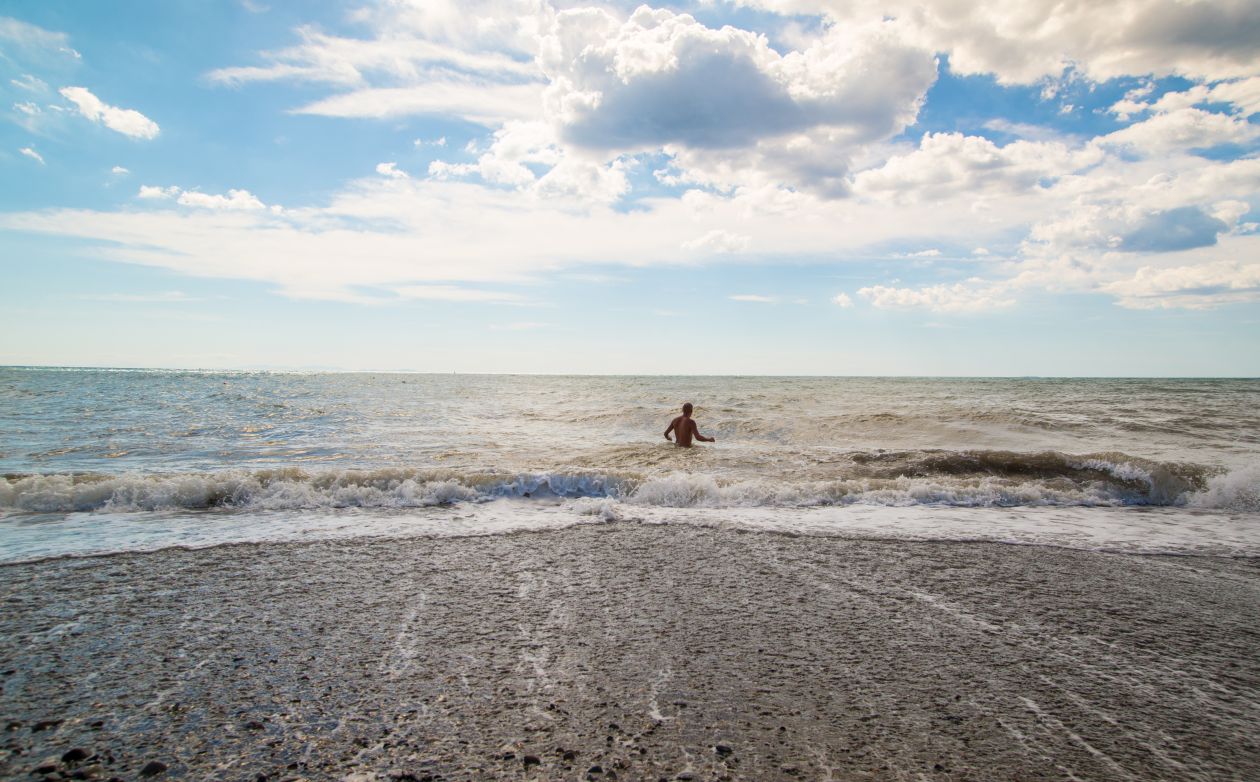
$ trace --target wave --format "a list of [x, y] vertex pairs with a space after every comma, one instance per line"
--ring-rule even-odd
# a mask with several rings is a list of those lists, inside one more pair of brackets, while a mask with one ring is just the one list
[[411, 508], [509, 498], [584, 498], [659, 507], [805, 507], [835, 505], [948, 505], [965, 507], [1176, 505], [1260, 513], [1260, 466], [1230, 472], [1192, 464], [1150, 461], [1117, 453], [1073, 455], [1056, 452], [1022, 453], [1002, 451], [878, 451], [846, 453], [835, 461], [780, 475], [755, 473], [659, 472], [647, 475], [641, 470], [556, 470], [516, 473], [404, 468], [310, 471], [297, 468], [154, 474], [65, 473], [8, 475], [0, 478], [0, 511], [53, 513], [182, 510], [291, 510], [336, 508]]

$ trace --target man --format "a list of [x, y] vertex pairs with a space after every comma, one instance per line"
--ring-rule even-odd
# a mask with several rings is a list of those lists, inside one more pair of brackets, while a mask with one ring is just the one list
[[682, 406], [682, 415], [674, 419], [664, 433], [665, 438], [669, 441], [671, 432], [675, 432], [676, 438], [675, 444], [680, 447], [691, 447], [693, 437], [702, 442], [715, 442], [715, 438], [702, 436], [699, 432], [697, 424], [691, 417], [693, 410], [692, 403], [688, 402]]

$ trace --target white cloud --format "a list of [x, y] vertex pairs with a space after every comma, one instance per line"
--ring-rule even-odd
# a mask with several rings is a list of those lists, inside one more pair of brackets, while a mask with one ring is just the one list
[[910, 253], [907, 253], [905, 257], [916, 258], [933, 258], [941, 256], [941, 250], [934, 248], [924, 250]]
[[42, 80], [30, 74], [23, 74], [19, 77], [14, 79], [10, 79], [10, 84], [18, 88], [29, 92], [44, 93], [48, 91], [48, 85]]
[[779, 298], [775, 297], [756, 294], [737, 294], [727, 297], [731, 300], [740, 302], [763, 303], [777, 303]]
[[850, 296], [846, 292], [842, 292], [833, 297], [832, 302], [843, 308], [850, 308], [853, 306], [853, 302]]
[[786, 13], [827, 14], [838, 27], [886, 16], [894, 19], [902, 39], [949, 55], [951, 70], [962, 75], [993, 74], [1003, 84], [1029, 84], [1060, 77], [1070, 68], [1097, 82], [1124, 75], [1179, 75], [1194, 79], [1215, 80], [1255, 75], [1257, 67], [1255, 41], [1260, 39], [1260, 17], [1252, 0], [1216, 0], [1212, 2], [1184, 2], [1180, 0], [1119, 0], [1066, 4], [1056, 0], [1025, 0], [1019, 3], [923, 2], [916, 0], [742, 0], [746, 4]]
[[736, 234], [722, 229], [714, 229], [697, 238], [682, 243], [681, 247], [685, 250], [689, 250], [713, 253], [735, 253], [747, 250], [751, 242], [750, 237]]
[[1231, 143], [1236, 144], [1246, 143], [1260, 136], [1260, 127], [1250, 123], [1243, 117], [1191, 108], [1180, 108], [1166, 113], [1161, 113], [1097, 139], [1103, 146], [1123, 148], [1140, 154], [1154, 156], [1191, 149], [1203, 149]]
[[537, 115], [540, 89], [534, 84], [478, 85], [455, 79], [444, 83], [434, 83], [413, 87], [367, 88], [322, 99], [296, 109], [294, 113], [347, 118], [387, 118], [421, 114], [458, 116], [480, 124], [494, 124], [511, 119], [529, 118]]
[[1141, 267], [1131, 278], [1115, 281], [1103, 287], [1105, 291], [1116, 295], [1119, 306], [1136, 309], [1174, 308], [1197, 309], [1210, 309], [1227, 304], [1260, 301], [1260, 263], [1245, 264], [1237, 261], [1219, 261], [1205, 264], [1167, 268]]
[[885, 138], [913, 122], [923, 95], [936, 78], [935, 65], [929, 53], [900, 43], [893, 30], [879, 23], [832, 29], [807, 49], [782, 55], [770, 47], [765, 37], [732, 27], [710, 29], [688, 15], [643, 6], [622, 22], [606, 11], [589, 8], [560, 12], [541, 46], [540, 63], [550, 82], [544, 94], [547, 117], [558, 126], [560, 140], [577, 147], [612, 153], [665, 149], [681, 171], [680, 180], [728, 187], [766, 182], [759, 174], [827, 195], [841, 195], [848, 158], [858, 145]]
[[438, 138], [431, 140], [426, 140], [422, 138], [417, 138], [413, 141], [413, 145], [418, 148], [425, 146], [432, 146], [445, 147], [447, 144], [447, 139], [444, 135]]
[[403, 179], [408, 178], [408, 173], [397, 169], [395, 161], [379, 163], [375, 168], [377, 173], [390, 178]]
[[111, 172], [112, 174], [121, 176], [126, 175], [130, 173], [129, 169], [121, 166], [112, 166]]
[[1090, 146], [1074, 149], [1060, 142], [1015, 141], [1001, 147], [982, 137], [951, 133], [926, 133], [918, 148], [910, 153], [891, 156], [882, 166], [857, 173], [852, 188], [857, 195], [875, 198], [885, 198], [900, 202], [938, 200], [965, 193], [972, 197], [991, 196], [1034, 190], [1064, 175], [1098, 162], [1102, 159], [1101, 151]]
[[178, 196], [180, 192], [180, 188], [173, 186], [168, 187], [141, 185], [137, 194], [137, 198], [153, 200], [170, 199]]
[[422, 3], [387, 3], [358, 9], [351, 17], [369, 33], [363, 38], [328, 35], [310, 27], [297, 28], [298, 43], [288, 48], [262, 53], [263, 65], [220, 68], [208, 74], [211, 81], [231, 86], [260, 81], [299, 81], [330, 86], [337, 92], [295, 110], [300, 113], [342, 117], [390, 117], [420, 114], [456, 115], [478, 123], [495, 124], [506, 119], [536, 117], [539, 110], [539, 72], [533, 60], [537, 31], [550, 13], [549, 7], [527, 0], [482, 0], [478, 2], [432, 0]]
[[179, 195], [177, 202], [182, 205], [215, 210], [261, 210], [266, 208], [265, 204], [247, 190], [237, 189], [230, 189], [226, 195], [186, 191]]
[[999, 288], [979, 280], [971, 280], [966, 283], [957, 283], [952, 285], [940, 284], [918, 288], [900, 288], [877, 285], [860, 289], [857, 293], [870, 301], [874, 307], [886, 309], [925, 309], [937, 312], [986, 312], [1013, 306], [1016, 300]]
[[101, 123], [110, 129], [133, 138], [151, 139], [157, 136], [161, 130], [157, 124], [136, 110], [123, 109], [105, 104], [84, 87], [68, 87], [59, 90], [60, 94], [75, 104], [80, 114], [90, 120]]
[[34, 116], [42, 113], [40, 107], [36, 104], [32, 102], [22, 102], [13, 104], [14, 110], [29, 116]]
[[30, 147], [24, 147], [19, 150], [20, 154], [36, 161], [43, 166], [45, 161], [41, 154]]
[[[136, 197], [147, 200], [166, 200], [175, 199], [179, 205], [218, 211], [254, 211], [263, 210], [268, 207], [259, 199], [247, 190], [241, 189], [230, 189], [226, 195], [218, 194], [209, 194], [196, 191], [186, 191], [176, 186], [165, 187], [142, 185]], [[272, 207], [272, 211], [282, 211], [277, 207]]]
[[1199, 83], [1186, 90], [1168, 92], [1155, 100], [1147, 100], [1155, 87], [1152, 83], [1131, 90], [1119, 101], [1112, 105], [1108, 110], [1122, 120], [1127, 121], [1134, 115], [1149, 113], [1167, 113], [1194, 107], [1202, 107], [1214, 104], [1228, 104], [1229, 112], [1243, 118], [1260, 111], [1260, 76], [1249, 78], [1224, 81], [1209, 85]]

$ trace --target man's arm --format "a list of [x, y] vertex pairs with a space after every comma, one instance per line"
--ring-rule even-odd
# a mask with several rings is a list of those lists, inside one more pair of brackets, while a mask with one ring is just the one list
[[665, 431], [664, 434], [665, 439], [672, 441], [670, 434], [675, 428], [678, 422], [676, 417], [670, 424]]
[[716, 442], [715, 438], [702, 436], [699, 432], [698, 426], [693, 419], [691, 422], [692, 433], [695, 439], [702, 442]]

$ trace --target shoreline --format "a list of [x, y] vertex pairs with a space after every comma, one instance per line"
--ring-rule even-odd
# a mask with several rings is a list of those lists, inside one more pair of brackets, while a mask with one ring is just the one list
[[153, 778], [374, 779], [1003, 779], [1076, 776], [1099, 779], [1229, 779], [1260, 775], [1260, 659], [1260, 566], [1254, 558], [1119, 554], [1001, 543], [873, 541], [691, 526], [609, 522], [489, 536], [343, 539], [294, 543], [246, 543], [10, 563], [0, 567], [0, 700], [6, 720], [0, 778], [53, 778], [90, 768], [99, 779], [134, 778], [150, 762], [167, 766]]

